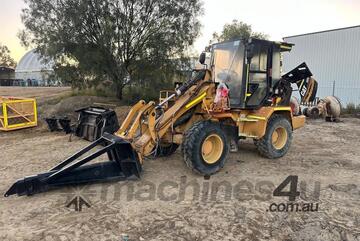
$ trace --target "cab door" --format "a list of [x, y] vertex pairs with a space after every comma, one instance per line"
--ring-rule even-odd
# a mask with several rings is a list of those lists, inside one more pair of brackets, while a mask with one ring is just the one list
[[247, 87], [245, 95], [245, 104], [247, 108], [256, 108], [262, 106], [266, 100], [268, 96], [270, 88], [269, 87], [271, 84], [270, 74], [272, 63], [272, 46], [267, 44], [254, 44], [251, 50], [252, 52], [252, 56], [248, 66]]

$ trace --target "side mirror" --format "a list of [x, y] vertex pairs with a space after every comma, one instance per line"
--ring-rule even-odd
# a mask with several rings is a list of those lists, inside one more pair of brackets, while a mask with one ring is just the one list
[[204, 52], [202, 52], [199, 57], [199, 61], [201, 65], [202, 63], [202, 66], [205, 62], [206, 58], [206, 53]]

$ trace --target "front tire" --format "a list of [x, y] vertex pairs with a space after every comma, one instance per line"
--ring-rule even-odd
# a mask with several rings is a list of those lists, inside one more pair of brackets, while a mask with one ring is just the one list
[[224, 132], [221, 128], [219, 124], [213, 122], [207, 121], [196, 122], [184, 135], [184, 140], [182, 146], [182, 152], [185, 163], [194, 171], [200, 174], [205, 175], [209, 175], [213, 174], [217, 172], [224, 166], [228, 152], [229, 152], [229, 148], [226, 136]]
[[267, 124], [266, 132], [264, 136], [260, 139], [254, 141], [255, 144], [260, 154], [265, 157], [272, 159], [281, 157], [285, 155], [288, 151], [290, 147], [292, 139], [292, 127], [289, 121], [286, 117], [282, 115], [275, 114], [271, 116]]

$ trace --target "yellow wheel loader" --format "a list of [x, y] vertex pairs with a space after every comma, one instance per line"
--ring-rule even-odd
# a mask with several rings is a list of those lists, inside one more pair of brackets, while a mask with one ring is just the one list
[[[201, 53], [199, 61], [202, 67], [194, 70], [192, 78], [171, 91], [161, 91], [159, 101], [139, 102], [133, 106], [115, 135], [105, 134], [87, 147], [65, 160], [47, 172], [21, 179], [12, 185], [5, 195], [29, 195], [45, 191], [63, 185], [127, 179], [133, 177], [140, 177], [142, 166], [147, 157], [171, 155], [180, 145], [183, 159], [192, 170], [202, 175], [211, 175], [219, 171], [225, 164], [231, 143], [237, 144], [239, 139], [252, 138], [260, 154], [269, 158], [278, 158], [284, 156], [289, 150], [294, 130], [303, 126], [306, 118], [302, 115], [294, 116], [290, 104], [293, 83], [297, 85], [301, 96], [315, 96], [314, 93], [316, 81], [310, 78], [312, 74], [304, 62], [286, 75], [281, 76], [281, 53], [291, 50], [293, 44], [254, 39], [246, 41], [237, 40], [212, 45], [208, 53]], [[109, 161], [91, 164], [86, 164], [101, 155], [107, 155]]]

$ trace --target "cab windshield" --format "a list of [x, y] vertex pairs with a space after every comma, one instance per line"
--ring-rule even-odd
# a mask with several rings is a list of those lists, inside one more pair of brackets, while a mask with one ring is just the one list
[[240, 98], [242, 87], [242, 83], [243, 69], [245, 48], [241, 41], [232, 41], [234, 42], [229, 42], [214, 44], [213, 47], [212, 61], [211, 65], [213, 68], [214, 77], [215, 82], [221, 83], [225, 83], [230, 90], [229, 95], [230, 105], [240, 105]]

